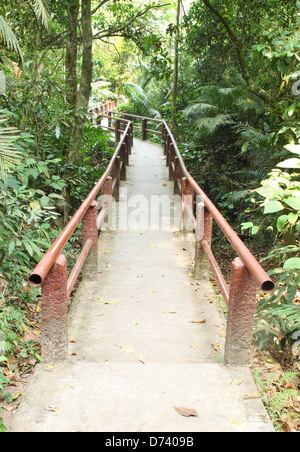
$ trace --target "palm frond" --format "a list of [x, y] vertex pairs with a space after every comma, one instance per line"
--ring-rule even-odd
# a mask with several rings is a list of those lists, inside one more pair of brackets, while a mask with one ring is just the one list
[[194, 104], [189, 106], [185, 109], [183, 113], [185, 117], [199, 117], [199, 115], [207, 114], [209, 112], [216, 112], [219, 108], [216, 106], [201, 100], [198, 101], [198, 102]]
[[197, 121], [197, 126], [200, 130], [204, 129], [211, 134], [213, 133], [220, 127], [231, 124], [231, 125], [235, 123], [234, 119], [234, 115], [230, 114], [219, 114], [213, 117], [206, 117], [202, 118]]
[[149, 95], [144, 91], [142, 87], [132, 82], [126, 82], [125, 85], [127, 89], [129, 95], [132, 99], [134, 103], [138, 104], [142, 109], [144, 109], [146, 115], [150, 117], [159, 118], [161, 118], [161, 115], [159, 111], [152, 107], [151, 99]]
[[2, 41], [8, 49], [12, 50], [18, 54], [22, 57], [22, 51], [17, 38], [16, 37], [14, 33], [10, 27], [2, 16], [0, 16], [0, 41]]
[[47, 0], [31, 0], [30, 3], [35, 12], [36, 16], [40, 19], [44, 26], [47, 28], [49, 27], [50, 17], [48, 11], [48, 7]]
[[14, 167], [20, 163], [22, 155], [17, 149], [15, 143], [19, 140], [18, 129], [11, 127], [6, 127], [7, 118], [3, 117], [3, 111], [0, 111], [0, 172], [2, 180], [6, 183], [7, 179], [7, 171], [9, 167]]

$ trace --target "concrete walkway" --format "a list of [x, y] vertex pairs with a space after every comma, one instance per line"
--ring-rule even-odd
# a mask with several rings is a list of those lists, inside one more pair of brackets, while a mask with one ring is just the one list
[[[100, 234], [99, 276], [97, 281], [84, 281], [79, 288], [69, 316], [69, 362], [48, 367], [39, 364], [24, 401], [15, 416], [12, 426], [13, 432], [217, 432], [237, 432], [274, 431], [260, 399], [246, 397], [257, 392], [248, 369], [228, 369], [221, 365], [224, 344], [225, 322], [216, 303], [212, 303], [213, 296], [206, 282], [196, 283], [191, 276], [193, 265], [193, 247], [176, 229], [176, 206], [173, 202], [173, 184], [168, 181], [168, 174], [161, 146], [135, 140], [126, 181], [122, 183], [120, 198], [111, 217], [111, 228]], [[186, 417], [179, 414], [174, 407], [197, 410], [198, 416]], [[163, 205], [158, 216], [157, 205], [161, 200]]]

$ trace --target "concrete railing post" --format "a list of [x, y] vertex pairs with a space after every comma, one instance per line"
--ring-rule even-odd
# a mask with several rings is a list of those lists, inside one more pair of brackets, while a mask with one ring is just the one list
[[119, 142], [120, 140], [120, 131], [121, 123], [120, 119], [116, 119], [115, 124], [115, 134], [116, 142]]
[[212, 227], [213, 221], [212, 216], [202, 202], [197, 202], [196, 211], [196, 217], [197, 227], [196, 234], [195, 257], [195, 279], [200, 280], [205, 280], [209, 278], [209, 270], [210, 266], [207, 261], [206, 256], [201, 244], [204, 239], [211, 245], [212, 239]]
[[182, 177], [182, 195], [181, 193], [182, 200], [182, 229], [184, 233], [186, 232], [190, 232], [194, 229], [191, 225], [191, 218], [189, 214], [187, 213], [193, 213], [194, 207], [194, 190], [190, 183], [189, 182], [186, 177]]
[[179, 160], [177, 156], [176, 156], [174, 160], [174, 168], [175, 166], [174, 175], [174, 194], [179, 194], [180, 192], [179, 188], [178, 187], [178, 180], [181, 180], [182, 176], [182, 172]]
[[121, 158], [119, 155], [116, 159], [112, 172], [112, 176], [113, 180], [116, 179], [116, 183], [113, 195], [116, 201], [119, 201], [120, 182], [120, 174]]
[[108, 224], [110, 224], [112, 217], [113, 196], [113, 189], [112, 191], [113, 185], [113, 179], [110, 175], [106, 180], [102, 188], [101, 192], [100, 203], [102, 209], [107, 203], [108, 207]]
[[174, 177], [173, 164], [175, 164], [175, 151], [173, 143], [171, 141], [170, 145], [169, 156], [169, 180], [174, 180]]
[[121, 159], [122, 165], [120, 176], [120, 179], [123, 181], [127, 180], [126, 179], [126, 173], [127, 155], [126, 146], [127, 145], [123, 144], [120, 151], [120, 155], [119, 153]]
[[41, 350], [43, 363], [48, 364], [67, 360], [68, 356], [68, 334], [67, 303], [68, 299], [67, 292], [67, 261], [65, 255], [60, 255], [52, 267], [42, 284], [41, 290], [42, 300], [41, 338]]
[[90, 251], [84, 266], [83, 271], [84, 276], [88, 279], [97, 279], [98, 275], [98, 230], [97, 223], [98, 209], [98, 205], [96, 201], [93, 201], [82, 221], [82, 247], [86, 244], [87, 240], [92, 239], [93, 243]]
[[142, 122], [142, 140], [145, 141], [147, 140], [147, 126], [148, 122], [147, 119], [143, 119]]
[[227, 325], [224, 361], [224, 365], [239, 366], [245, 366], [249, 365], [251, 346], [252, 341], [254, 317], [256, 302], [256, 282], [240, 258], [236, 258], [232, 264], [230, 288]]

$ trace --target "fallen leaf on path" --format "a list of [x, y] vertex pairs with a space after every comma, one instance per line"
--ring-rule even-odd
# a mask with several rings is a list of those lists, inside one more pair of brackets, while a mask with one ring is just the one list
[[167, 183], [164, 183], [163, 186], [166, 187], [167, 185]]
[[188, 275], [189, 277], [193, 277], [194, 276], [193, 273], [189, 273]]
[[59, 411], [60, 408], [52, 405], [48, 405], [50, 406], [43, 408], [48, 411], [55, 412]]
[[200, 319], [196, 320], [192, 320], [191, 323], [201, 324], [206, 323], [206, 319]]
[[134, 351], [132, 347], [124, 345], [116, 344], [115, 345], [120, 348], [127, 353], [132, 354], [134, 353]]
[[[53, 370], [54, 368], [54, 366], [48, 365], [45, 366], [45, 367], [50, 370]], [[71, 341], [70, 340], [70, 342], [71, 342]]]
[[233, 379], [230, 384], [235, 385], [241, 385], [241, 384], [245, 382], [243, 381], [236, 381], [236, 383]]
[[247, 394], [243, 396], [240, 397], [245, 400], [253, 399], [257, 399], [261, 398], [261, 394], [259, 393], [253, 393], [251, 394]]
[[115, 299], [110, 301], [106, 301], [101, 298], [99, 298], [99, 300], [100, 302], [105, 304], [108, 305], [115, 304], [121, 301], [121, 299]]
[[236, 421], [232, 419], [228, 418], [228, 422], [229, 421], [233, 424], [239, 426], [241, 425], [240, 422]]
[[0, 408], [4, 409], [5, 411], [10, 412], [14, 411], [17, 407], [18, 406], [14, 405], [10, 404], [11, 405], [0, 405]]
[[150, 246], [152, 248], [156, 248], [157, 246], [155, 244], [151, 243]]
[[22, 393], [20, 392], [16, 392], [16, 393], [12, 395], [12, 398], [14, 401], [17, 400], [21, 395], [22, 397]]
[[145, 364], [145, 361], [142, 355], [141, 354], [138, 356], [138, 360], [143, 364]]
[[110, 254], [112, 252], [108, 250], [105, 250], [104, 253], [106, 254]]
[[174, 408], [181, 416], [188, 417], [194, 417], [198, 416], [198, 412], [195, 410], [190, 408], [182, 407], [174, 407]]
[[213, 343], [212, 344], [212, 345], [215, 351], [218, 352], [221, 350], [221, 345], [219, 343], [215, 342]]
[[175, 314], [178, 312], [176, 311], [162, 311], [162, 313], [169, 314]]
[[194, 349], [199, 348], [199, 345], [191, 345], [190, 348]]

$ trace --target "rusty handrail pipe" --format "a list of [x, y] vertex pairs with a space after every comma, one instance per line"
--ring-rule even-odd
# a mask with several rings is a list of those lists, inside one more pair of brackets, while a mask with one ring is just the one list
[[[185, 176], [197, 195], [201, 197], [206, 207], [239, 256], [259, 285], [262, 290], [266, 293], [272, 293], [275, 287], [273, 282], [246, 246], [231, 227], [227, 221], [189, 173], [186, 167], [174, 137], [167, 124], [166, 121], [154, 118], [142, 117], [140, 116], [127, 114], [127, 116], [161, 123], [168, 136], [169, 136], [179, 162], [183, 175]], [[117, 113], [126, 115], [126, 113], [119, 112]]]
[[29, 277], [29, 284], [32, 286], [37, 287], [41, 285], [61, 252], [91, 205], [93, 201], [103, 186], [107, 178], [110, 174], [113, 168], [115, 162], [125, 141], [125, 140], [130, 128], [130, 122], [129, 122], [119, 143], [111, 160], [110, 161], [106, 170], [95, 186], [86, 199], [81, 205], [70, 221], [59, 236], [54, 242], [48, 251]]
[[223, 216], [189, 173], [186, 167], [173, 135], [165, 121], [163, 121], [164, 127], [171, 140], [183, 174], [193, 188], [196, 194], [200, 196], [208, 210], [231, 244], [239, 256], [259, 285], [262, 290], [266, 293], [271, 293], [274, 289], [274, 284], [267, 274], [249, 250]]

